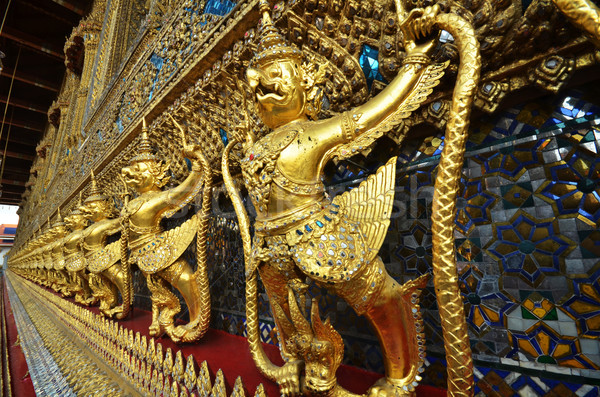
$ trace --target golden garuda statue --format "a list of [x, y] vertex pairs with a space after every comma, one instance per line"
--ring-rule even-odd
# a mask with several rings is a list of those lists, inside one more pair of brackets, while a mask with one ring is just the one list
[[[327, 65], [305, 64], [303, 54], [296, 46], [288, 45], [272, 23], [267, 0], [261, 0], [262, 23], [257, 53], [246, 73], [248, 84], [254, 96], [257, 113], [271, 132], [259, 137], [246, 124], [226, 148], [223, 158], [223, 177], [240, 222], [246, 260], [246, 285], [248, 338], [252, 355], [261, 373], [279, 384], [283, 395], [315, 394], [322, 395], [352, 395], [336, 383], [335, 372], [342, 356], [339, 335], [331, 326], [322, 323], [313, 303], [311, 328], [299, 317], [296, 299], [302, 303], [306, 286], [302, 281], [307, 277], [344, 299], [357, 313], [366, 317], [376, 331], [384, 356], [386, 376], [371, 387], [368, 396], [414, 395], [424, 357], [424, 337], [419, 305], [420, 290], [427, 281], [425, 276], [400, 285], [388, 274], [378, 253], [389, 224], [395, 185], [396, 159], [391, 159], [358, 187], [332, 199], [327, 195], [321, 179], [325, 165], [330, 159], [350, 157], [399, 124], [425, 101], [442, 76], [447, 63], [437, 63], [430, 57], [438, 43], [433, 32], [438, 28], [447, 30], [453, 35], [461, 59], [447, 131], [445, 148], [439, 168], [434, 201], [434, 277], [448, 354], [450, 393], [468, 395], [472, 385], [472, 364], [463, 308], [457, 282], [453, 235], [454, 208], [471, 105], [479, 77], [479, 47], [472, 26], [457, 15], [441, 13], [439, 6], [414, 9], [407, 13], [400, 1], [396, 2], [406, 54], [398, 74], [382, 92], [363, 105], [329, 118], [317, 120], [322, 97], [318, 86], [327, 74]], [[258, 329], [257, 275], [264, 284], [281, 339], [281, 352], [286, 362], [281, 368], [271, 363], [262, 350]], [[229, 171], [230, 152], [239, 142], [242, 150], [241, 168], [243, 180], [257, 213], [252, 242], [249, 231], [249, 219]]]
[[[161, 189], [166, 183], [168, 166], [161, 163], [153, 152], [148, 137], [148, 131], [144, 119], [140, 142], [136, 151], [137, 155], [131, 159], [129, 166], [122, 169], [121, 176], [128, 187], [132, 188], [140, 195], [127, 203], [122, 210], [123, 225], [122, 238], [127, 241], [130, 252], [129, 264], [135, 263], [146, 277], [148, 287], [152, 295], [152, 322], [148, 333], [153, 336], [159, 336], [165, 333], [175, 342], [189, 342], [197, 340], [203, 336], [207, 330], [210, 320], [210, 293], [207, 271], [206, 248], [207, 223], [210, 210], [212, 179], [209, 165], [200, 146], [186, 145], [184, 140], [183, 154], [192, 161], [191, 171], [187, 177], [179, 186], [166, 190]], [[179, 227], [165, 231], [160, 226], [161, 219], [171, 216], [186, 205], [203, 190], [202, 209]], [[175, 287], [181, 294], [188, 308], [190, 320], [187, 324], [176, 326], [173, 319], [180, 311], [180, 302], [170, 289], [169, 285]], [[197, 268], [195, 272], [183, 255], [196, 235]]]
[[[91, 273], [89, 277], [89, 284], [94, 296], [99, 300], [101, 313], [108, 317], [114, 316], [118, 319], [125, 318], [129, 313], [131, 305], [132, 296], [131, 273], [129, 267], [120, 265], [121, 249], [120, 241], [107, 244], [108, 236], [115, 234], [121, 229], [121, 218], [110, 218], [115, 211], [112, 199], [101, 192], [92, 171], [90, 194], [80, 208], [85, 217], [93, 223], [84, 230], [81, 245], [84, 253], [86, 268]], [[119, 292], [121, 296], [121, 305], [118, 306]]]
[[[445, 142], [436, 177], [432, 214], [433, 254], [433, 277], [444, 337], [448, 367], [448, 394], [454, 396], [473, 395], [472, 362], [463, 305], [458, 286], [453, 232], [457, 194], [471, 109], [479, 83], [481, 64], [478, 38], [474, 26], [455, 12], [458, 2], [444, 2], [446, 13], [435, 2], [396, 0], [395, 4], [405, 55], [398, 73], [383, 91], [362, 105], [325, 119], [317, 119], [322, 96], [318, 86], [328, 75], [327, 64], [306, 63], [302, 50], [286, 43], [271, 21], [268, 1], [260, 0], [262, 22], [257, 52], [246, 74], [259, 117], [270, 132], [262, 136], [250, 128], [249, 118], [226, 148], [223, 158], [223, 177], [238, 216], [245, 252], [248, 339], [255, 363], [263, 374], [279, 384], [283, 395], [352, 395], [337, 384], [335, 374], [343, 354], [340, 337], [331, 324], [321, 322], [317, 307], [313, 302], [310, 325], [303, 311], [306, 276], [343, 298], [359, 313], [368, 319], [376, 332], [384, 354], [386, 377], [369, 388], [369, 396], [413, 395], [424, 354], [424, 343], [418, 302], [419, 290], [426, 281], [422, 277], [399, 286], [387, 272], [377, 254], [385, 236], [391, 213], [395, 175], [395, 159], [391, 159], [358, 187], [332, 199], [327, 196], [321, 178], [325, 164], [333, 158], [343, 159], [361, 151], [410, 116], [427, 98], [441, 77], [446, 66], [435, 61], [436, 34], [443, 30], [450, 32], [459, 61], [446, 128]], [[281, 340], [281, 351], [286, 363], [281, 367], [274, 365], [263, 352], [258, 331], [257, 292], [258, 274], [264, 284]], [[600, 42], [600, 9], [589, 0], [553, 0], [557, 8], [596, 43]], [[229, 158], [233, 149], [241, 147], [242, 178], [257, 213], [251, 238], [249, 217], [229, 171]]]
[[81, 211], [82, 201], [82, 195], [80, 194], [78, 203], [70, 213], [64, 219], [66, 226], [72, 231], [63, 240], [63, 251], [65, 268], [71, 275], [73, 282], [73, 289], [75, 296], [75, 301], [87, 306], [96, 303], [96, 298], [93, 296], [89, 286], [89, 276], [86, 272], [85, 259], [81, 246], [82, 239], [88, 222]]
[[64, 237], [67, 235], [68, 231], [66, 225], [61, 216], [60, 209], [58, 209], [57, 218], [55, 222], [52, 225], [54, 236], [53, 240], [47, 245], [50, 252], [51, 262], [53, 268], [53, 272], [55, 280], [56, 288], [64, 297], [71, 297], [73, 294], [71, 282], [68, 272], [65, 270], [63, 252], [62, 246]]
[[56, 231], [49, 217], [46, 224], [46, 228], [38, 239], [39, 248], [37, 249], [40, 262], [40, 267], [44, 268], [47, 275], [46, 285], [53, 289], [56, 292], [60, 292], [59, 287], [58, 278], [53, 267], [51, 247], [50, 246], [54, 240]]

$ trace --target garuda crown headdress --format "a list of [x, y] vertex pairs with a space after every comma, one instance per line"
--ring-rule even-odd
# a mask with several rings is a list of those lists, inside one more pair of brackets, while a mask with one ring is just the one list
[[93, 170], [91, 172], [91, 185], [90, 192], [89, 196], [85, 199], [84, 203], [85, 203], [108, 200], [109, 198], [108, 196], [104, 195], [102, 191], [97, 184], [97, 183]]
[[60, 212], [60, 208], [58, 208], [57, 213], [57, 217], [55, 221], [52, 225], [52, 227], [55, 227], [64, 226], [65, 224], [63, 220]]
[[261, 0], [259, 5], [262, 16], [262, 24], [259, 31], [260, 37], [256, 55], [253, 60], [253, 63], [258, 66], [267, 64], [277, 60], [290, 59], [295, 59], [301, 62], [303, 57], [302, 52], [296, 47], [287, 43], [285, 39], [280, 33], [274, 25], [269, 13], [270, 7], [268, 0]]
[[153, 152], [148, 135], [148, 128], [144, 117], [142, 120], [142, 133], [140, 139], [140, 143], [138, 144], [137, 153], [130, 161], [130, 164], [133, 164], [137, 162], [150, 161], [159, 162], [156, 156]]
[[83, 195], [83, 191], [80, 191], [79, 193], [79, 197], [77, 205], [75, 205], [70, 214], [71, 215], [81, 215], [82, 213], [80, 209], [80, 208], [83, 204], [83, 198], [82, 200]]

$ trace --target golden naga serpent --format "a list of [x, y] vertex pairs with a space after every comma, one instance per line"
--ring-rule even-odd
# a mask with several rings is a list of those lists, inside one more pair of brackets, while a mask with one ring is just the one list
[[[460, 62], [457, 80], [453, 94], [452, 105], [446, 128], [445, 146], [441, 155], [435, 187], [432, 214], [433, 252], [433, 264], [434, 282], [445, 343], [448, 377], [448, 396], [473, 396], [473, 366], [463, 303], [459, 288], [453, 232], [457, 197], [473, 100], [479, 81], [481, 65], [479, 53], [479, 46], [472, 24], [455, 14], [438, 14], [434, 20], [436, 26], [447, 31], [453, 36], [460, 55]], [[261, 373], [270, 379], [275, 381], [285, 375], [286, 368], [274, 365], [265, 354], [260, 339], [257, 299], [258, 289], [257, 270], [249, 272], [251, 251], [250, 221], [241, 198], [229, 171], [229, 157], [231, 150], [238, 142], [233, 140], [227, 145], [222, 158], [222, 169], [224, 182], [230, 196], [238, 218], [246, 263], [246, 309], [248, 336], [248, 341], [253, 358]], [[399, 18], [406, 14], [399, 0], [395, 0]]]
[[[122, 313], [119, 313], [120, 318], [126, 318], [131, 311], [132, 300], [133, 296], [133, 286], [131, 282], [131, 272], [128, 251], [129, 229], [129, 215], [125, 215], [121, 220], [120, 258], [121, 256], [120, 264], [124, 279], [124, 287], [122, 293], [123, 309]], [[124, 202], [124, 208], [127, 204], [127, 201]], [[128, 201], [128, 196], [124, 199]]]
[[456, 202], [464, 159], [464, 155], [472, 104], [479, 80], [481, 65], [479, 54], [479, 45], [472, 25], [457, 15], [451, 14], [443, 14], [436, 17], [436, 25], [452, 34], [460, 54], [460, 64], [449, 117], [446, 128], [445, 146], [442, 152], [435, 184], [432, 213], [433, 271], [436, 294], [445, 344], [448, 376], [448, 396], [473, 396], [473, 365], [463, 302], [459, 288], [454, 236], [456, 209]]
[[207, 245], [208, 223], [210, 216], [212, 195], [212, 174], [210, 164], [203, 154], [200, 159], [202, 164], [204, 181], [203, 181], [202, 204], [200, 214], [196, 214], [199, 218], [199, 223], [196, 236], [196, 256], [197, 268], [194, 276], [197, 277], [199, 298], [203, 303], [200, 308], [201, 313], [199, 317], [199, 321], [193, 333], [183, 338], [181, 342], [188, 342], [195, 341], [203, 337], [206, 333], [209, 327], [210, 322], [211, 306], [210, 289], [207, 268]]

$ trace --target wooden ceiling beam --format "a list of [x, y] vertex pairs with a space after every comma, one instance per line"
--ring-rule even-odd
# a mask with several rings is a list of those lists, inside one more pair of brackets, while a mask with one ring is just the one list
[[[12, 143], [29, 146], [32, 147], [36, 147], [38, 143], [37, 140], [24, 138], [19, 136], [20, 135], [14, 132], [16, 131], [11, 131], [11, 135], [9, 138], [9, 142]], [[0, 147], [4, 147], [6, 140], [4, 136], [0, 142]]]
[[[6, 152], [6, 156], [8, 157], [25, 160], [32, 161], [34, 160], [35, 156], [33, 155], [29, 155], [12, 151], [7, 150]], [[0, 150], [0, 156], [3, 156], [4, 152], [4, 150]]]
[[[33, 103], [23, 100], [16, 98], [10, 98], [9, 105], [40, 113], [47, 114], [48, 110], [41, 105]], [[8, 98], [5, 96], [0, 96], [0, 103], [7, 103]]]
[[[56, 7], [44, 7], [39, 6], [29, 1], [23, 0], [19, 0], [19, 4], [25, 5], [29, 8], [37, 11], [69, 26], [73, 26], [78, 23], [76, 21], [70, 20], [63, 15], [59, 15], [56, 11]], [[49, 10], [52, 8], [55, 10]], [[74, 15], [73, 18], [77, 18]]]
[[30, 174], [29, 170], [27, 170], [21, 167], [14, 167], [6, 165], [5, 166], [4, 170], [5, 174], [13, 174], [26, 176], [28, 178]]
[[18, 120], [13, 120], [15, 119], [11, 120], [6, 120], [5, 123], [6, 125], [10, 125], [34, 131], [42, 132], [44, 127], [43, 125], [36, 124], [29, 122]]
[[1, 181], [1, 183], [3, 187], [6, 185], [21, 186], [25, 186], [25, 181], [16, 180], [12, 179], [7, 179], [3, 178]]
[[65, 59], [64, 53], [60, 50], [41, 43], [42, 39], [33, 36], [27, 33], [5, 26], [1, 33], [1, 36], [44, 54], [55, 58], [61, 60]]
[[76, 4], [75, 5], [72, 1], [64, 0], [52, 0], [53, 2], [58, 4], [72, 11], [81, 16], [85, 15], [85, 10]]
[[[35, 76], [24, 73], [18, 71], [15, 75], [15, 80], [16, 80], [45, 89], [50, 91], [57, 92], [59, 91], [59, 86], [52, 82], [41, 79]], [[0, 75], [11, 78], [13, 74], [13, 70], [8, 68], [4, 68], [0, 73]]]

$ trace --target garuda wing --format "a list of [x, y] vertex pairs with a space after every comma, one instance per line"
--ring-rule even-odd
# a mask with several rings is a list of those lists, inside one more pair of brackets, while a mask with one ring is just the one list
[[389, 226], [393, 205], [395, 182], [396, 166], [397, 158], [393, 157], [383, 166], [379, 168], [375, 174], [370, 176], [357, 187], [335, 198], [349, 221], [358, 225], [367, 246], [367, 260], [373, 260], [383, 242]]
[[144, 272], [149, 273], [154, 273], [166, 268], [181, 256], [191, 243], [197, 231], [199, 222], [198, 216], [194, 216], [181, 225], [177, 227], [161, 233], [143, 245], [132, 250], [130, 258], [131, 262], [137, 263], [138, 267]]
[[86, 255], [87, 267], [90, 272], [97, 273], [107, 269], [115, 263], [120, 259], [120, 242], [116, 241], [100, 249], [93, 251]]

